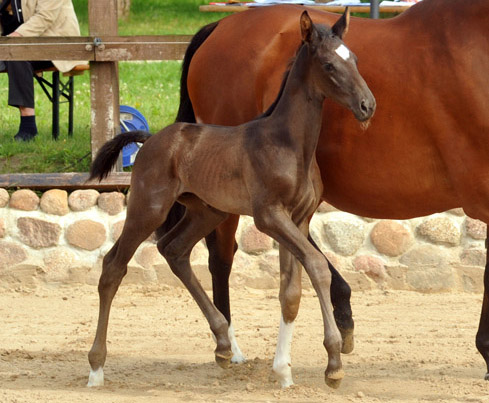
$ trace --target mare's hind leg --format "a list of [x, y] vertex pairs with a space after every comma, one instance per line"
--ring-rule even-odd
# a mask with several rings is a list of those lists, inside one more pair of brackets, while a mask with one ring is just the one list
[[[331, 263], [328, 259], [328, 267], [332, 275], [331, 284], [331, 298], [335, 320], [342, 337], [342, 353], [347, 354], [351, 353], [354, 348], [354, 322], [352, 316], [352, 311], [350, 302], [351, 294], [351, 288]], [[321, 252], [319, 248], [310, 235], [307, 237], [311, 243], [317, 250]]]
[[323, 343], [328, 353], [328, 365], [325, 372], [325, 380], [329, 387], [338, 387], [344, 375], [341, 362], [341, 336], [334, 319], [330, 295], [331, 275], [330, 271], [326, 269], [327, 265], [327, 260], [309, 241], [294, 223], [287, 214], [277, 209], [266, 209], [255, 209], [255, 222], [258, 229], [267, 234], [286, 247], [302, 264], [309, 276], [320, 302], [324, 326], [324, 339]]
[[484, 292], [479, 326], [476, 338], [476, 347], [485, 360], [487, 371], [485, 376], [485, 380], [489, 380], [489, 226], [487, 230], [486, 247], [486, 264], [484, 274]]
[[[99, 297], [100, 302], [98, 323], [94, 342], [88, 356], [91, 368], [89, 377], [88, 386], [102, 386], [104, 382], [103, 368], [107, 352], [106, 344], [108, 323], [112, 301], [127, 270], [127, 265], [139, 245], [150, 236], [159, 224], [163, 222], [170, 207], [172, 199], [165, 204], [163, 200], [161, 203], [152, 203], [148, 192], [133, 190], [128, 208], [127, 216], [121, 236], [103, 259], [103, 267], [98, 287]], [[171, 194], [170, 190], [165, 194]]]
[[229, 292], [229, 281], [234, 255], [237, 249], [237, 244], [235, 240], [235, 234], [239, 221], [239, 216], [232, 215], [221, 224], [212, 232], [206, 238], [206, 243], [209, 253], [209, 270], [212, 276], [213, 294], [213, 301], [215, 305], [228, 321], [229, 326], [228, 333], [231, 345], [233, 355], [231, 361], [233, 363], [242, 363], [246, 360], [238, 345], [231, 320]]
[[227, 214], [205, 206], [198, 198], [186, 199], [187, 209], [184, 216], [177, 225], [158, 241], [158, 248], [161, 254], [165, 257], [173, 272], [183, 283], [189, 291], [205, 316], [216, 339], [215, 359], [220, 366], [227, 367], [232, 357], [231, 346], [228, 335], [228, 321], [211, 301], [193, 272], [190, 263], [190, 254], [195, 244], [205, 236], [227, 217]]

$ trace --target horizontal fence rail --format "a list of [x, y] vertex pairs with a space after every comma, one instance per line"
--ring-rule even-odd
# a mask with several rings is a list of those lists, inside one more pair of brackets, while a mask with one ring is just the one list
[[191, 35], [165, 35], [161, 36], [132, 36], [70, 37], [24, 37], [20, 38], [14, 37], [0, 37], [0, 50], [1, 60], [81, 60], [97, 62], [110, 61], [155, 60], [181, 60], [192, 37]]
[[120, 190], [128, 188], [130, 184], [131, 172], [111, 172], [107, 178], [101, 181], [95, 180], [88, 182], [89, 173], [44, 173], [40, 174], [28, 173], [21, 173], [0, 175], [0, 188], [28, 188], [34, 190], [41, 190], [53, 188], [66, 190], [85, 189], [110, 190]]

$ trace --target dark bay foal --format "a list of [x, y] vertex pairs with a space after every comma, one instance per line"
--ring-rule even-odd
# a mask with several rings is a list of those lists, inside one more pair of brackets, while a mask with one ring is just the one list
[[235, 127], [180, 123], [169, 126], [153, 136], [139, 131], [121, 134], [103, 146], [92, 165], [90, 178], [103, 179], [113, 167], [123, 146], [132, 142], [143, 142], [132, 172], [130, 197], [125, 224], [121, 236], [105, 257], [99, 285], [100, 308], [96, 337], [89, 355], [91, 368], [88, 386], [104, 385], [103, 368], [106, 357], [106, 339], [110, 308], [114, 296], [127, 270], [127, 265], [139, 245], [164, 222], [171, 207], [177, 201], [186, 206], [186, 213], [176, 226], [158, 241], [158, 249], [174, 272], [188, 289], [204, 314], [216, 339], [215, 360], [224, 367], [229, 364], [232, 355], [227, 322], [211, 301], [192, 272], [190, 254], [194, 245], [226, 219], [229, 213], [253, 216], [257, 228], [280, 243], [280, 265], [281, 277], [280, 298], [282, 317], [274, 369], [284, 387], [291, 384], [290, 354], [291, 332], [300, 302], [300, 266], [305, 268], [319, 298], [324, 325], [324, 345], [329, 356], [325, 377], [327, 385], [337, 387], [344, 376], [340, 356], [342, 340], [333, 316], [330, 294], [331, 275], [325, 258], [308, 240], [308, 223], [320, 200], [322, 185], [315, 154], [321, 123], [323, 102], [326, 96], [349, 108], [360, 121], [369, 120], [375, 109], [375, 99], [356, 68], [356, 58], [343, 43], [341, 38], [348, 28], [349, 14], [345, 13], [331, 29], [313, 24], [306, 11], [300, 18], [302, 43], [275, 102], [265, 114], [248, 123]]

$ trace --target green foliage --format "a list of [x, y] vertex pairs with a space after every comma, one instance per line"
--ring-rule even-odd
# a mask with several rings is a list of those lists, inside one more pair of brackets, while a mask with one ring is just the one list
[[[39, 85], [35, 83], [36, 107], [36, 117], [39, 134], [33, 142], [27, 143], [14, 142], [13, 137], [18, 130], [19, 118], [18, 109], [7, 106], [8, 80], [7, 74], [0, 74], [0, 103], [4, 105], [0, 118], [0, 173], [43, 172], [88, 172], [90, 161], [90, 92], [89, 73], [75, 77], [74, 135], [68, 138], [67, 131], [68, 110], [67, 105], [60, 105], [60, 136], [58, 142], [51, 139], [51, 105]], [[179, 97], [179, 85], [181, 62], [175, 61], [163, 61], [159, 62], [119, 62], [120, 84], [120, 104], [135, 107], [148, 119], [151, 131], [155, 132], [174, 121], [178, 107]], [[119, 21], [119, 35], [130, 35], [193, 34], [202, 26], [223, 16], [225, 14], [199, 13], [198, 6], [207, 2], [196, 0], [131, 0], [131, 13], [127, 20]], [[83, 35], [88, 35], [88, 0], [73, 0]]]

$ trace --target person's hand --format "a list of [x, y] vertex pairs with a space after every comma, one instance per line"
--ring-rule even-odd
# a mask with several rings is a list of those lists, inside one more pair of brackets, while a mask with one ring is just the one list
[[15, 32], [13, 32], [6, 36], [13, 37], [22, 37], [22, 35], [17, 32], [13, 31]]

